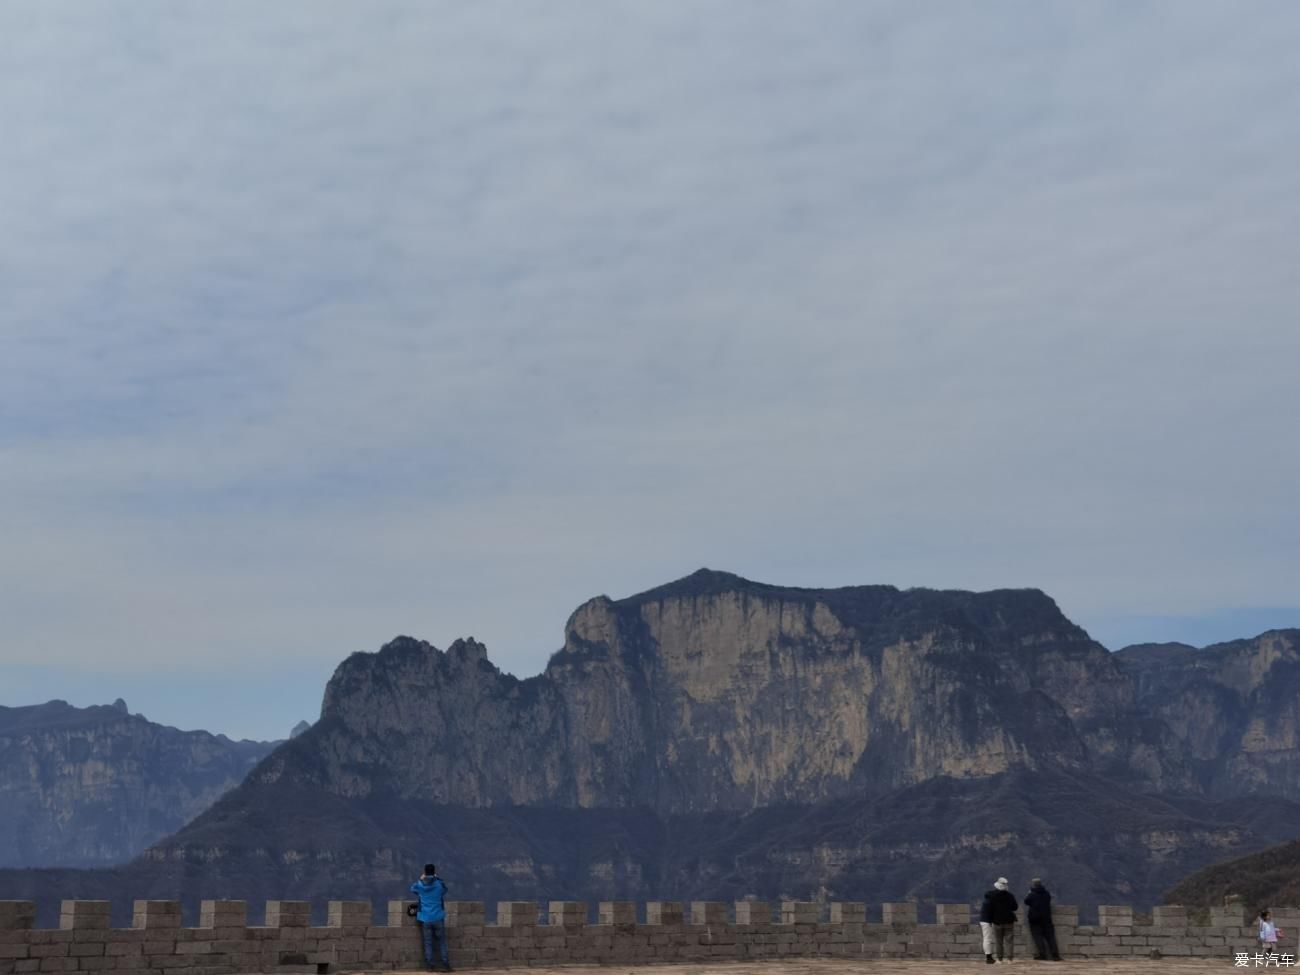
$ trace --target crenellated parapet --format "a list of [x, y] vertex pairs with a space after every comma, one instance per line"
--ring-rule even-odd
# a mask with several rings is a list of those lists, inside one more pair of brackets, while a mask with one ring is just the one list
[[[544, 903], [512, 901], [496, 903], [491, 921], [484, 902], [448, 901], [446, 932], [456, 968], [576, 963], [607, 965], [804, 958], [883, 958], [979, 959], [983, 950], [972, 904], [936, 904], [932, 921], [919, 919], [916, 902], [886, 903], [877, 907], [858, 902], [664, 902], [586, 902], [557, 900]], [[0, 901], [0, 975], [49, 971], [205, 972], [269, 972], [292, 965], [327, 972], [397, 969], [420, 964], [419, 934], [403, 900], [388, 901], [379, 920], [369, 901], [330, 901], [324, 926], [312, 925], [313, 905], [305, 901], [267, 901], [262, 925], [250, 925], [248, 905], [244, 901], [205, 900], [200, 903], [195, 927], [185, 926], [179, 901], [135, 900], [130, 928], [113, 928], [109, 902], [69, 900], [61, 902], [58, 928], [37, 928], [35, 904], [25, 901]], [[1066, 957], [1218, 957], [1230, 962], [1239, 951], [1255, 955], [1255, 925], [1240, 906], [1211, 909], [1205, 924], [1179, 906], [1160, 906], [1148, 918], [1127, 906], [1103, 905], [1097, 909], [1097, 924], [1081, 925], [1077, 906], [1054, 906], [1057, 940]], [[1300, 930], [1300, 908], [1274, 908], [1274, 918], [1284, 930]], [[1016, 935], [1016, 956], [1030, 958], [1034, 949], [1022, 924]]]

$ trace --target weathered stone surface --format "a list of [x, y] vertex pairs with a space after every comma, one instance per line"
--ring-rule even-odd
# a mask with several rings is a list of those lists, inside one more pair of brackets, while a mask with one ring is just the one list
[[693, 901], [690, 907], [690, 923], [697, 925], [703, 924], [708, 925], [724, 924], [728, 921], [729, 905], [724, 902], [700, 901]]
[[866, 920], [866, 904], [861, 902], [832, 902], [830, 909], [830, 922], [838, 924], [863, 924]]
[[[971, 925], [905, 923], [902, 905], [891, 905], [888, 923], [814, 922], [730, 924], [716, 919], [720, 905], [703, 902], [697, 912], [709, 922], [691, 927], [651, 924], [476, 926], [447, 927], [451, 956], [458, 969], [489, 970], [494, 966], [588, 965], [594, 963], [708, 963], [708, 971], [723, 975], [750, 959], [780, 959], [782, 971], [814, 971], [815, 958], [889, 959], [893, 965], [922, 966], [948, 960], [966, 966], [983, 961], [979, 932]], [[95, 971], [99, 970], [225, 972], [293, 971], [295, 966], [367, 971], [413, 969], [420, 961], [420, 943], [407, 927], [338, 927], [238, 927], [220, 934], [210, 928], [51, 931], [15, 930], [0, 938], [0, 971]], [[1087, 959], [1089, 971], [1110, 971], [1105, 959], [1200, 958], [1222, 968], [1231, 963], [1234, 950], [1253, 950], [1252, 939], [1237, 944], [1205, 927], [1188, 926], [1176, 936], [1162, 935], [1163, 926], [1139, 924], [1133, 934], [1109, 935], [1103, 927], [1057, 928], [1058, 940], [1067, 959]], [[335, 902], [331, 914], [346, 920], [361, 918], [361, 902]], [[557, 901], [549, 907], [552, 918], [586, 913], [576, 902]], [[537, 905], [507, 901], [502, 914], [536, 918]], [[1031, 951], [1023, 925], [1014, 935], [1019, 957]], [[482, 917], [475, 905], [459, 902], [461, 919]], [[861, 905], [840, 905], [839, 917], [859, 918]], [[102, 906], [96, 905], [69, 913], [107, 918]], [[806, 912], [798, 902], [787, 902], [783, 912], [797, 918]], [[655, 914], [672, 914], [673, 902], [655, 902]], [[298, 914], [297, 902], [281, 901], [281, 914]], [[1105, 917], [1123, 918], [1124, 907], [1111, 907]]]
[[974, 916], [972, 905], [968, 904], [941, 903], [936, 905], [936, 920], [939, 925], [952, 926], [967, 926], [971, 924]]
[[109, 925], [110, 901], [64, 900], [61, 905], [60, 918], [60, 928], [64, 930], [98, 930], [107, 929]]
[[267, 902], [265, 913], [265, 927], [270, 928], [306, 927], [309, 923], [311, 906], [310, 902], [304, 901], [290, 901], [275, 900]]
[[918, 911], [916, 902], [896, 902], [882, 904], [882, 919], [884, 924], [916, 924], [918, 919]]
[[684, 922], [683, 905], [679, 902], [649, 901], [646, 906], [646, 924], [656, 926], [681, 926]]
[[532, 927], [537, 925], [539, 914], [538, 903], [529, 901], [498, 902], [496, 926], [509, 928]]
[[637, 903], [633, 902], [611, 902], [607, 901], [599, 903], [598, 914], [598, 922], [602, 925], [621, 925], [636, 924]]
[[200, 904], [200, 915], [199, 924], [200, 928], [224, 929], [233, 928], [244, 928], [247, 924], [247, 902], [240, 900], [203, 900]]
[[566, 901], [550, 901], [548, 907], [548, 925], [569, 928], [576, 928], [584, 926], [587, 921], [587, 906], [586, 902]]
[[0, 930], [15, 930], [32, 928], [35, 916], [35, 903], [31, 901], [0, 901]]
[[135, 900], [133, 907], [133, 926], [140, 929], [179, 928], [181, 920], [181, 906], [179, 901], [144, 900]]
[[330, 901], [328, 907], [328, 926], [333, 927], [366, 927], [372, 923], [373, 909], [372, 904], [368, 901]]
[[815, 902], [783, 901], [781, 905], [781, 924], [814, 924], [820, 919], [821, 905]]

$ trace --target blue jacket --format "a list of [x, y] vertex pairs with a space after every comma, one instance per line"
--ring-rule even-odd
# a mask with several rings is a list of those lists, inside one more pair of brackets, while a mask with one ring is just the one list
[[416, 919], [421, 922], [440, 922], [445, 920], [444, 897], [448, 886], [438, 877], [432, 878], [423, 878], [411, 885], [410, 892], [419, 898], [420, 908]]

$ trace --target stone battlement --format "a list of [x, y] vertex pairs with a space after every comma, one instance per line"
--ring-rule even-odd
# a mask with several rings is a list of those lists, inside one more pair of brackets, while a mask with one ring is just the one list
[[[458, 968], [541, 965], [748, 961], [761, 959], [870, 958], [978, 959], [983, 954], [971, 904], [938, 904], [934, 923], [918, 923], [916, 902], [882, 904], [879, 921], [867, 920], [867, 904], [799, 902], [648, 902], [642, 914], [635, 902], [601, 902], [593, 914], [585, 902], [498, 902], [494, 922], [488, 922], [483, 902], [448, 901], [447, 933], [453, 965]], [[109, 901], [62, 901], [58, 929], [36, 928], [34, 902], [0, 900], [0, 975], [31, 972], [120, 971], [159, 973], [179, 970], [185, 975], [281, 971], [338, 972], [419, 967], [421, 956], [415, 921], [406, 914], [407, 899], [387, 902], [387, 924], [376, 924], [373, 904], [367, 901], [330, 901], [326, 926], [312, 926], [310, 901], [267, 901], [264, 925], [249, 926], [246, 901], [202, 900], [198, 927], [183, 927], [179, 901], [135, 900], [132, 928], [111, 928]], [[1126, 906], [1100, 906], [1097, 925], [1079, 925], [1077, 906], [1054, 907], [1057, 941], [1067, 957], [1218, 957], [1230, 962], [1236, 952], [1256, 952], [1255, 925], [1240, 906], [1215, 908], [1192, 924], [1185, 907], [1158, 906], [1147, 919]], [[1293, 935], [1300, 930], [1300, 909], [1274, 909], [1274, 918], [1286, 934], [1280, 951], [1295, 953]], [[1029, 959], [1034, 951], [1025, 924], [1017, 925], [1015, 956]]]

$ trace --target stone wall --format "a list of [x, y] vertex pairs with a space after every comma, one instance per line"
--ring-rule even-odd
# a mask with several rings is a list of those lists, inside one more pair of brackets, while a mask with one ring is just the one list
[[[640, 921], [635, 903], [602, 902], [593, 921], [585, 902], [552, 901], [544, 908], [533, 902], [501, 902], [490, 924], [482, 902], [447, 902], [447, 933], [454, 967], [579, 963], [627, 964], [796, 958], [980, 958], [980, 933], [969, 904], [937, 904], [934, 923], [918, 923], [916, 903], [884, 903], [876, 920], [862, 903], [781, 902], [777, 908], [761, 902], [649, 902]], [[59, 929], [36, 929], [33, 902], [0, 900], [0, 973], [103, 971], [197, 975], [256, 972], [333, 972], [420, 967], [419, 934], [402, 901], [389, 901], [386, 924], [376, 924], [372, 903], [330, 901], [326, 926], [312, 926], [310, 902], [268, 901], [263, 926], [249, 926], [245, 901], [202, 901], [198, 927], [184, 927], [178, 901], [135, 901], [132, 928], [111, 929], [108, 901], [62, 901]], [[1256, 950], [1255, 925], [1238, 906], [1212, 909], [1206, 923], [1192, 924], [1184, 907], [1157, 907], [1148, 919], [1123, 906], [1100, 906], [1096, 925], [1079, 925], [1077, 907], [1059, 906], [1055, 908], [1057, 940], [1065, 957], [1160, 956], [1213, 956], [1231, 960], [1235, 952]], [[1282, 951], [1300, 929], [1300, 909], [1274, 909], [1275, 920], [1286, 933]], [[1021, 924], [1016, 932], [1015, 957], [1033, 956], [1027, 930]]]

